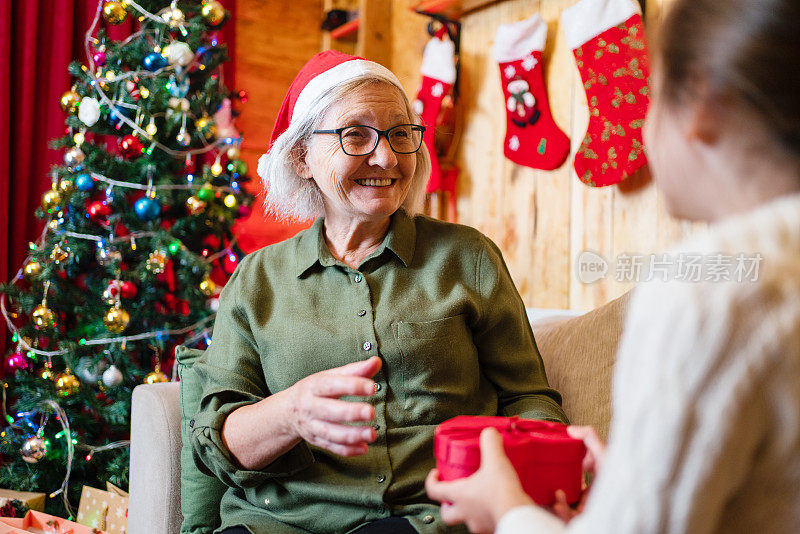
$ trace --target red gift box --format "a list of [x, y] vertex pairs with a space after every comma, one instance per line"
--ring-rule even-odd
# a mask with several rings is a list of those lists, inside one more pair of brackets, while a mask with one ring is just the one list
[[550, 506], [554, 503], [554, 494], [557, 489], [564, 490], [568, 502], [573, 503], [579, 500], [582, 487], [582, 463], [587, 451], [582, 440], [571, 438], [566, 431], [566, 425], [550, 422], [517, 418], [478, 416], [457, 416], [437, 426], [434, 436], [434, 451], [441, 480], [448, 481], [468, 477], [480, 467], [479, 435], [484, 428], [493, 427], [499, 431], [503, 439], [504, 449], [519, 477], [525, 492], [539, 505]]

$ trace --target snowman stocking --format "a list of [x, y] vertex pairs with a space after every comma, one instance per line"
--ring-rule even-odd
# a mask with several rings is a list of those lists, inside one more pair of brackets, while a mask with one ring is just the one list
[[547, 25], [539, 15], [535, 14], [529, 19], [516, 23], [500, 25], [495, 36], [494, 56], [499, 65], [507, 117], [504, 151], [506, 157], [517, 164], [539, 169], [550, 170], [558, 168], [567, 158], [570, 148], [569, 140], [554, 122], [551, 114], [543, 76], [542, 53], [546, 41]]
[[574, 166], [580, 180], [590, 186], [608, 186], [622, 181], [646, 163], [642, 138], [642, 129], [649, 102], [648, 82], [649, 72], [649, 61], [639, 5], [635, 0], [583, 0], [562, 12], [562, 23], [568, 46], [572, 48], [586, 93], [590, 111], [590, 123], [585, 137], [575, 157]]
[[443, 28], [427, 44], [423, 53], [423, 59], [421, 68], [422, 78], [422, 83], [413, 105], [414, 111], [421, 116], [423, 123], [427, 128], [423, 135], [423, 140], [429, 152], [431, 161], [431, 177], [427, 187], [427, 192], [433, 192], [441, 189], [443, 184], [442, 174], [435, 146], [435, 129], [444, 98], [449, 92], [456, 78], [456, 72], [454, 60], [454, 44], [446, 35]]

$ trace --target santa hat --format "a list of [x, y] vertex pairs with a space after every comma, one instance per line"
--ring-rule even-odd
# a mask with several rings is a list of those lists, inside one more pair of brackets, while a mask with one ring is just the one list
[[301, 121], [311, 114], [320, 112], [314, 105], [317, 99], [339, 85], [361, 78], [376, 76], [396, 86], [402, 91], [402, 86], [394, 74], [380, 64], [355, 56], [332, 50], [327, 50], [313, 56], [299, 72], [290, 86], [280, 109], [270, 139], [269, 147], [271, 148], [276, 139], [287, 130], [292, 122]]

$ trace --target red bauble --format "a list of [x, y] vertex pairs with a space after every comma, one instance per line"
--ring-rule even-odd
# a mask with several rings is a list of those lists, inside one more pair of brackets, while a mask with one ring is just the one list
[[111, 207], [104, 202], [105, 201], [97, 201], [89, 202], [86, 208], [89, 217], [92, 221], [100, 223], [106, 223], [105, 219], [112, 213]]
[[31, 363], [26, 356], [26, 355], [20, 352], [15, 352], [6, 357], [3, 368], [3, 376], [6, 377], [13, 376], [17, 370], [27, 370], [31, 367]]
[[127, 159], [134, 159], [142, 155], [144, 147], [140, 140], [136, 137], [130, 134], [128, 134], [119, 140], [119, 148], [122, 156]]
[[114, 230], [114, 234], [118, 237], [122, 237], [126, 236], [130, 234], [130, 231], [121, 223], [117, 223], [115, 226]]
[[130, 299], [135, 297], [137, 293], [137, 286], [133, 282], [129, 281], [122, 281], [120, 284], [120, 294], [122, 298]]
[[239, 261], [238, 257], [234, 254], [229, 252], [223, 256], [222, 261], [222, 267], [226, 274], [232, 274], [236, 269], [238, 265]]

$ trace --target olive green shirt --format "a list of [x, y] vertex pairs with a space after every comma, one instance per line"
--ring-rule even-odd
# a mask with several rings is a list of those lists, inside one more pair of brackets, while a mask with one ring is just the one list
[[[262, 249], [245, 257], [222, 292], [211, 346], [194, 367], [204, 388], [199, 412], [191, 419], [193, 460], [202, 471], [214, 474], [230, 487], [221, 500], [221, 528], [242, 524], [256, 534], [349, 532], [364, 524], [392, 515], [406, 517], [420, 533], [464, 532], [463, 527], [446, 527], [440, 520], [438, 505], [428, 500], [422, 483], [433, 465], [433, 432], [436, 425], [457, 415], [513, 415], [566, 422], [559, 394], [548, 386], [545, 371], [522, 302], [496, 244], [475, 229], [419, 216], [411, 218], [401, 210], [394, 214], [386, 237], [380, 247], [354, 270], [333, 258], [325, 242], [322, 218], [293, 238]], [[302, 442], [261, 471], [240, 470], [221, 441], [220, 430], [228, 413], [284, 389], [311, 374], [378, 355], [384, 361], [382, 369], [374, 378], [380, 389], [366, 401], [374, 404], [377, 438], [364, 455], [345, 458]]]

